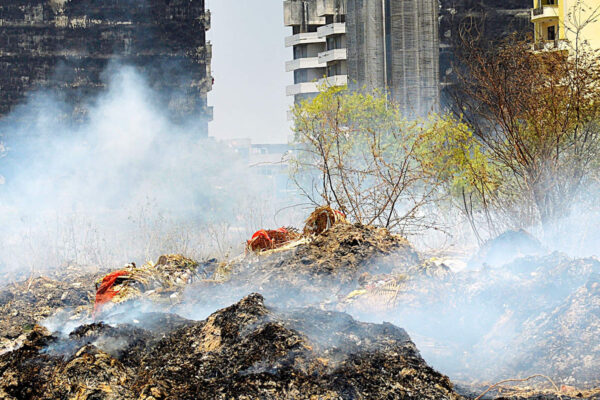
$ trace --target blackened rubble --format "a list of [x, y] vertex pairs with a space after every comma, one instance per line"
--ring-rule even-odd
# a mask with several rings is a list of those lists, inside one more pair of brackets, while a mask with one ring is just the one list
[[60, 273], [49, 274], [52, 277], [44, 276], [32, 277], [24, 281], [10, 284], [0, 289], [0, 353], [13, 347], [16, 341], [22, 341], [27, 333], [38, 323], [58, 313], [69, 313], [71, 317], [77, 318], [79, 314], [85, 315], [89, 312], [95, 290], [93, 282], [106, 272], [93, 271], [80, 267], [70, 267], [61, 269]]
[[[339, 310], [374, 320], [389, 320], [409, 330], [428, 362], [438, 366], [467, 388], [456, 390], [466, 398], [474, 398], [492, 383], [508, 378], [522, 378], [532, 374], [546, 374], [557, 383], [561, 398], [595, 398], [600, 364], [597, 349], [600, 327], [597, 322], [600, 261], [594, 258], [574, 259], [559, 253], [522, 257], [499, 267], [481, 266], [479, 270], [453, 271], [438, 259], [425, 260], [405, 240], [382, 229], [341, 223], [321, 234], [280, 249], [243, 255], [230, 261], [195, 262], [179, 255], [164, 256], [157, 262], [127, 269], [138, 290], [122, 291], [117, 305], [90, 326], [94, 285], [103, 276], [73, 277], [34, 280], [13, 286], [1, 296], [0, 320], [10, 326], [12, 315], [30, 315], [21, 340], [3, 339], [17, 350], [3, 356], [0, 366], [0, 386], [14, 398], [44, 398], [47, 388], [49, 395], [67, 398], [77, 391], [107, 398], [201, 398], [199, 386], [206, 387], [215, 398], [230, 398], [247, 391], [248, 398], [302, 398], [298, 393], [313, 394], [319, 398], [360, 398], [360, 389], [366, 398], [402, 391], [402, 396], [413, 396], [412, 383], [427, 396], [438, 381], [408, 355], [401, 330], [390, 325], [361, 325]], [[82, 325], [66, 340], [30, 325], [48, 316], [53, 308], [74, 308], [72, 328]], [[201, 313], [229, 306], [252, 291], [264, 294], [267, 302], [281, 311], [272, 311], [257, 301], [231, 306], [202, 322], [189, 321], [171, 314], [144, 314], [144, 307], [132, 308], [141, 299], [164, 311], [203, 320], [207, 314]], [[516, 388], [490, 392], [487, 398], [550, 398], [558, 393], [544, 380], [527, 382], [526, 390]], [[73, 302], [70, 292], [79, 281], [86, 295]], [[97, 371], [104, 381], [86, 380], [90, 370]], [[42, 388], [38, 393], [24, 387], [28, 379]], [[411, 367], [416, 371], [407, 382], [400, 379]], [[68, 371], [71, 386], [58, 388]], [[22, 297], [38, 299], [31, 303], [16, 300]], [[105, 364], [117, 368], [104, 373]], [[441, 364], [445, 357], [455, 364]]]
[[297, 306], [307, 304], [320, 304], [324, 302], [336, 302], [348, 292], [355, 288], [363, 273], [390, 273], [400, 271], [419, 263], [419, 256], [407, 240], [391, 233], [386, 229], [369, 227], [358, 224], [337, 224], [308, 242], [292, 248], [263, 254], [250, 254], [222, 265], [214, 274], [219, 278], [215, 281], [202, 281], [193, 283], [187, 291], [189, 301], [202, 304], [209, 300], [213, 304], [223, 306], [234, 301], [232, 295], [257, 291], [263, 294], [268, 301], [281, 306]]
[[[345, 314], [308, 308], [282, 312], [266, 307], [262, 295], [252, 294], [233, 305], [217, 312], [204, 321], [192, 322], [166, 316], [158, 323], [143, 328], [125, 324], [114, 327], [98, 324], [81, 327], [65, 339], [57, 338], [38, 326], [31, 332], [25, 345], [16, 351], [0, 356], [0, 397], [8, 399], [53, 399], [60, 398], [97, 399], [224, 399], [235, 398], [292, 399], [344, 399], [367, 398], [422, 399], [459, 399], [448, 378], [435, 371], [426, 364], [404, 330], [389, 324], [374, 325], [357, 322]], [[54, 354], [47, 350], [75, 343], [77, 347], [67, 354]], [[123, 339], [119, 351], [107, 347], [119, 338]]]

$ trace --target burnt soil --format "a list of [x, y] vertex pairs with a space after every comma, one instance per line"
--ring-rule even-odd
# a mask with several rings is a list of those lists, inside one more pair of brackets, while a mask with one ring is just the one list
[[[452, 272], [445, 264], [424, 259], [402, 238], [380, 229], [355, 225], [338, 225], [311, 241], [282, 251], [248, 255], [226, 262], [208, 261], [200, 264], [199, 279], [168, 296], [168, 304], [157, 308], [162, 313], [134, 313], [126, 302], [107, 322], [90, 323], [96, 281], [103, 273], [72, 268], [4, 287], [0, 292], [0, 399], [71, 399], [312, 398], [316, 399], [405, 398], [458, 398], [447, 379], [426, 365], [404, 330], [389, 324], [373, 325], [356, 322], [339, 310], [376, 320], [389, 320], [409, 330], [433, 366], [449, 354], [460, 362], [460, 386], [456, 392], [473, 399], [489, 385], [472, 379], [473, 375], [487, 373], [490, 384], [505, 378], [519, 378], [540, 373], [550, 376], [561, 388], [561, 392], [547, 391], [548, 382], [528, 383], [523, 390], [491, 391], [485, 398], [529, 399], [578, 398], [597, 399], [600, 367], [598, 310], [600, 262], [595, 258], [573, 259], [559, 253], [542, 254], [519, 251], [519, 258], [498, 268], [483, 264], [475, 271]], [[38, 323], [67, 333], [78, 327], [67, 336], [33, 326]], [[424, 325], [419, 318], [435, 309]], [[428, 344], [431, 338], [442, 336], [441, 343]], [[207, 311], [224, 308], [206, 319]]]
[[167, 315], [154, 314], [136, 323], [131, 322], [110, 326], [101, 323], [83, 326], [64, 338], [54, 336], [39, 326], [28, 334], [27, 341], [20, 349], [0, 356], [0, 397], [8, 399], [240, 399], [459, 399], [448, 378], [435, 371], [426, 364], [405, 331], [390, 324], [368, 324], [357, 322], [345, 314], [309, 308], [281, 311], [265, 306], [262, 295], [252, 294], [234, 305], [213, 314], [204, 321], [194, 322]]

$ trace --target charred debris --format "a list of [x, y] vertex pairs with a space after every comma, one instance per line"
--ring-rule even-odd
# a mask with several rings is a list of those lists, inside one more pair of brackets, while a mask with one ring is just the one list
[[[114, 271], [67, 269], [49, 277], [39, 277], [4, 287], [0, 292], [0, 398], [17, 399], [452, 399], [466, 398], [539, 399], [600, 398], [600, 345], [600, 262], [595, 259], [573, 259], [559, 253], [547, 253], [537, 241], [523, 232], [510, 232], [487, 244], [462, 272], [442, 261], [416, 252], [406, 240], [383, 229], [351, 224], [330, 208], [322, 208], [313, 213], [302, 232], [287, 228], [258, 232], [249, 240], [246, 253], [227, 261], [210, 260], [198, 262], [179, 255], [162, 255], [157, 262], [138, 266], [131, 264]], [[515, 259], [504, 265], [494, 265], [507, 246], [511, 246]], [[436, 314], [425, 324], [414, 324], [427, 312]], [[440, 364], [455, 384], [435, 369]], [[488, 304], [482, 311], [467, 313], [482, 303]], [[458, 367], [444, 363], [451, 353]], [[505, 381], [489, 389], [492, 383], [515, 377], [521, 381]], [[400, 326], [407, 329], [419, 345], [420, 350]], [[394, 323], [365, 323], [357, 320], [390, 321]], [[472, 379], [477, 373], [488, 381]], [[470, 328], [478, 338], [468, 337]]]

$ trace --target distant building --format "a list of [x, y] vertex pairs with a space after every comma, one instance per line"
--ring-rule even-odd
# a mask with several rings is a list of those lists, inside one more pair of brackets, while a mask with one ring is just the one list
[[445, 105], [443, 89], [452, 85], [455, 78], [454, 69], [460, 44], [460, 31], [465, 24], [475, 25], [483, 43], [496, 43], [512, 33], [524, 34], [531, 32], [530, 15], [530, 0], [285, 0], [284, 5], [284, 24], [292, 28], [292, 35], [286, 38], [286, 46], [293, 48], [293, 59], [286, 63], [286, 70], [294, 72], [294, 83], [287, 87], [287, 94], [294, 97], [296, 102], [316, 95], [325, 77], [330, 85], [342, 85], [348, 83], [351, 87], [386, 90], [408, 115], [421, 115]]
[[0, 118], [9, 114], [17, 104], [22, 103], [29, 92], [36, 90], [57, 90], [73, 108], [75, 119], [85, 118], [85, 110], [81, 106], [106, 87], [104, 72], [111, 59], [135, 67], [145, 75], [149, 84], [160, 95], [156, 101], [167, 109], [174, 120], [195, 120], [199, 136], [207, 136], [208, 123], [212, 118], [212, 107], [207, 106], [207, 93], [212, 89], [211, 62], [211, 45], [206, 40], [206, 32], [210, 27], [210, 12], [205, 10], [204, 0], [158, 0], [134, 1], [92, 0], [30, 0], [26, 1], [0, 0]]
[[285, 39], [285, 46], [292, 48], [293, 59], [286, 63], [286, 71], [294, 73], [294, 83], [286, 88], [287, 95], [294, 97], [296, 103], [312, 97], [318, 93], [320, 86], [326, 83], [330, 85], [347, 85], [347, 62], [345, 12], [345, 0], [315, 0], [301, 1], [291, 0], [284, 2], [284, 24], [292, 28], [292, 35]]
[[262, 183], [271, 188], [269, 194], [272, 198], [287, 199], [290, 193], [295, 193], [296, 189], [289, 180], [289, 166], [288, 161], [292, 150], [290, 145], [286, 144], [253, 144], [251, 139], [233, 139], [225, 141], [225, 144], [236, 153], [236, 154], [247, 166], [252, 171], [262, 178]]
[[578, 39], [580, 44], [586, 42], [593, 49], [600, 49], [600, 2], [592, 0], [583, 1], [579, 0], [534, 0], [531, 12], [531, 21], [534, 25], [535, 45], [536, 50], [566, 50], [571, 47], [569, 43], [574, 44]]
[[439, 86], [437, 11], [437, 0], [405, 0], [401, 2], [390, 0], [289, 0], [284, 2], [284, 20], [286, 25], [292, 27], [292, 36], [286, 38], [286, 46], [293, 48], [294, 59], [286, 64], [286, 70], [294, 72], [294, 84], [287, 87], [287, 94], [294, 96], [296, 102], [315, 95], [321, 85], [338, 86], [349, 84], [355, 88], [380, 89], [388, 91], [393, 99], [409, 114], [423, 114], [437, 107]]

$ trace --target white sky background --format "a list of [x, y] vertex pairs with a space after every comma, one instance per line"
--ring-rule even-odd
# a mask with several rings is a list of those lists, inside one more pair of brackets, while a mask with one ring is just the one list
[[284, 46], [284, 38], [291, 34], [291, 30], [283, 25], [283, 0], [207, 0], [206, 7], [212, 11], [212, 25], [207, 37], [213, 44], [212, 74], [216, 81], [208, 97], [209, 105], [214, 106], [214, 119], [209, 125], [209, 135], [218, 139], [251, 138], [254, 143], [286, 143], [289, 135], [289, 125], [286, 114], [292, 102], [285, 94], [285, 86], [291, 84], [293, 78], [291, 74], [285, 72], [285, 61], [292, 58], [291, 49]]

